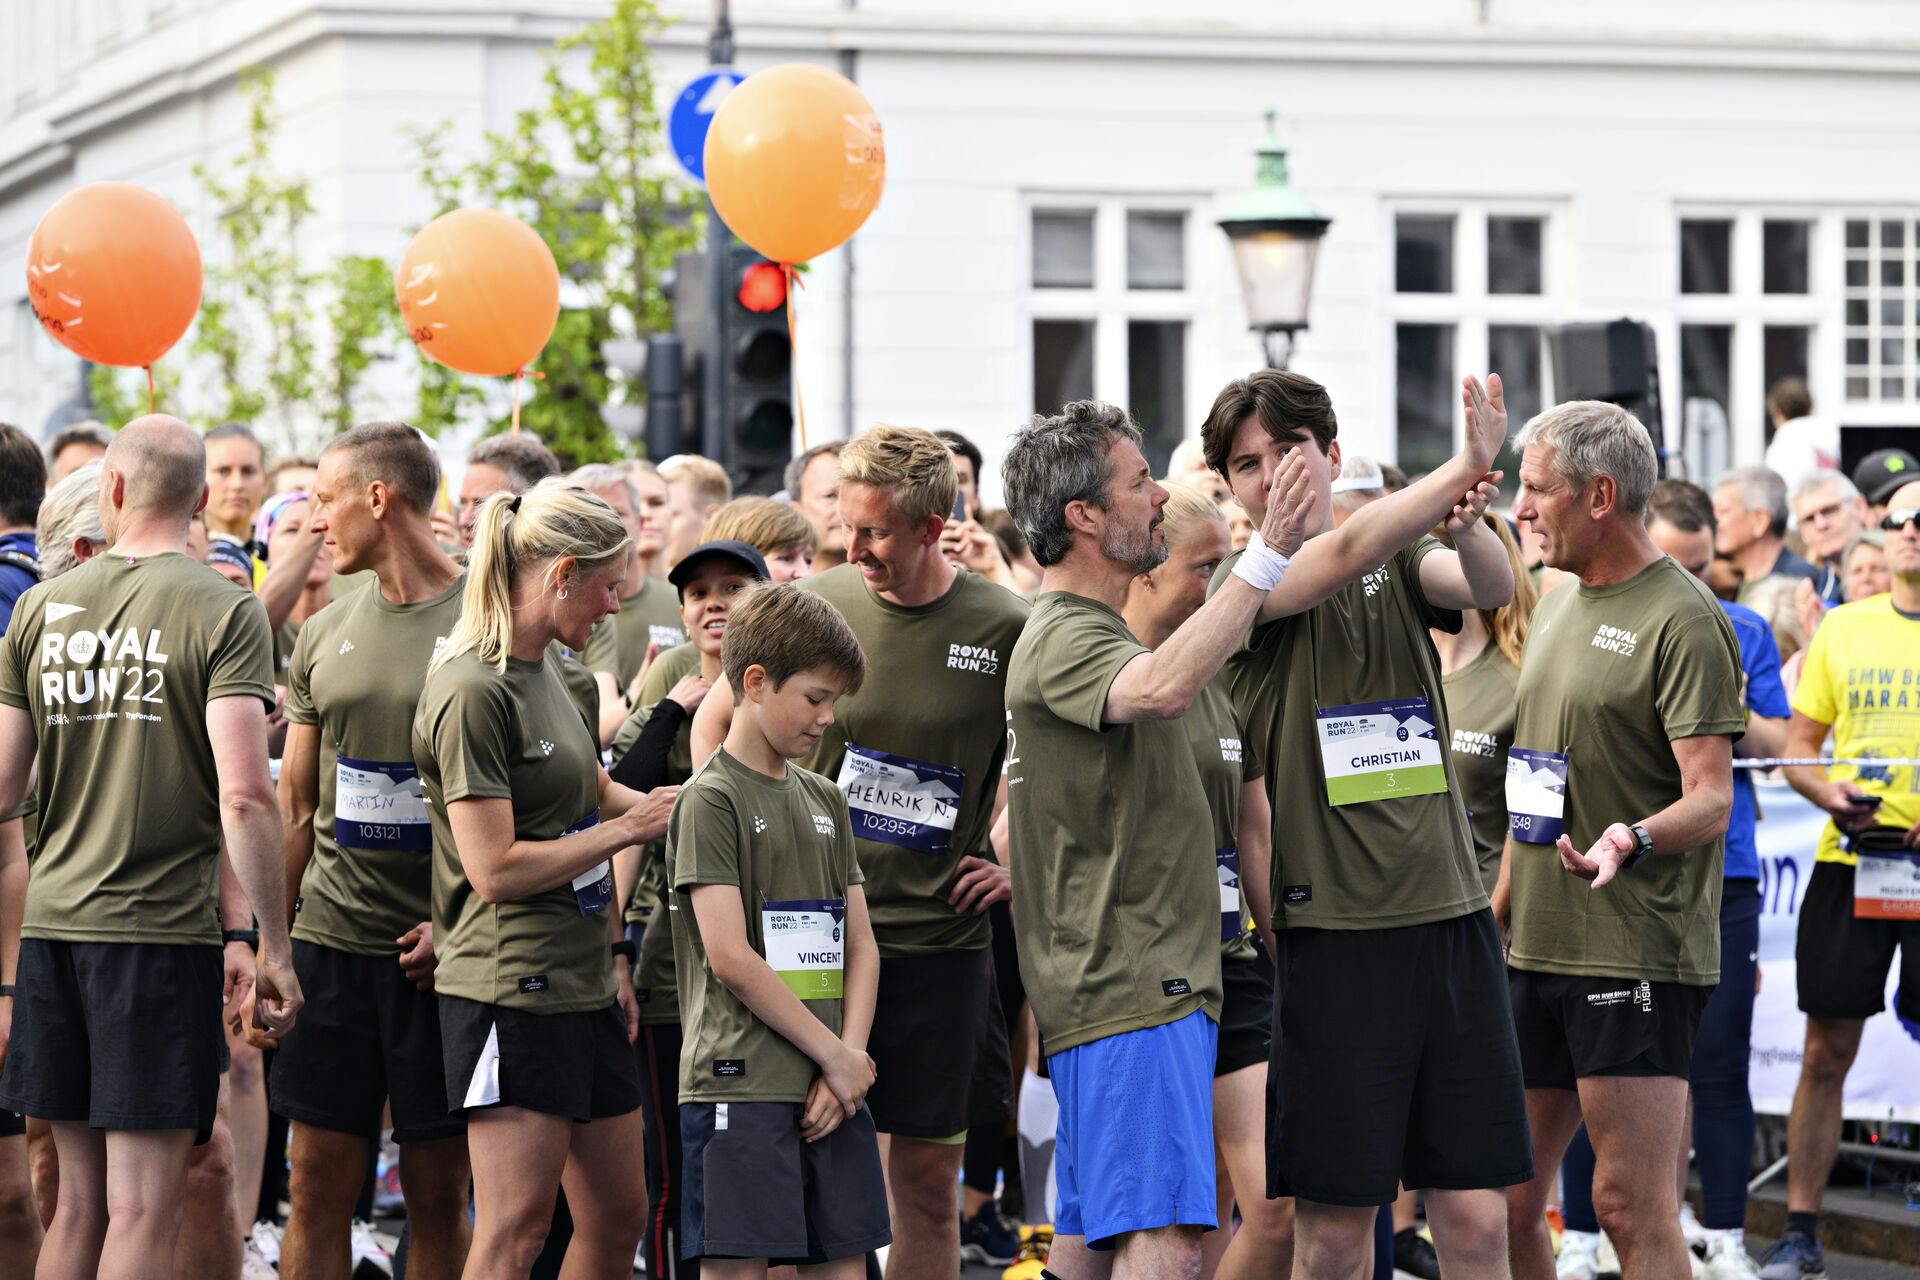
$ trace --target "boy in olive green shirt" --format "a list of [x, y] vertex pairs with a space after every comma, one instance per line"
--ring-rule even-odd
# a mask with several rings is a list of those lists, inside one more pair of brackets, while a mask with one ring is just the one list
[[844, 798], [832, 782], [787, 763], [806, 754], [832, 721], [835, 700], [857, 689], [865, 675], [865, 655], [839, 612], [818, 595], [784, 583], [751, 591], [731, 611], [721, 659], [738, 705], [725, 742], [682, 791], [671, 820], [667, 856], [669, 882], [687, 905], [674, 942], [684, 1037], [680, 1063], [683, 1257], [700, 1257], [707, 1280], [764, 1276], [767, 1265], [789, 1263], [831, 1280], [860, 1280], [866, 1252], [891, 1242], [874, 1122], [862, 1102], [876, 1075], [866, 1051], [879, 968]]

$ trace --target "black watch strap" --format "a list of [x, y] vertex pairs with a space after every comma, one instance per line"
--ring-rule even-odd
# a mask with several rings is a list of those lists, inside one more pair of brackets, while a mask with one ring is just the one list
[[10, 983], [0, 983], [0, 998], [13, 997], [17, 995], [17, 988], [16, 984]]
[[248, 929], [223, 929], [221, 936], [223, 945], [234, 942], [241, 942], [245, 943], [257, 951], [259, 943], [259, 930], [250, 928]]
[[1653, 841], [1651, 835], [1643, 825], [1635, 824], [1629, 828], [1634, 838], [1634, 845], [1620, 864], [1619, 871], [1631, 870], [1653, 851]]
[[629, 960], [630, 964], [636, 961], [637, 955], [635, 943], [629, 939], [621, 939], [610, 944], [610, 952], [612, 956], [623, 956]]

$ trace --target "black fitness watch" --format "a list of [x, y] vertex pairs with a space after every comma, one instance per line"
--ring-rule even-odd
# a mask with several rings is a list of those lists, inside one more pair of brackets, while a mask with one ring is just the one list
[[1620, 863], [1618, 870], [1623, 872], [1632, 869], [1653, 851], [1653, 838], [1643, 825], [1635, 824], [1629, 828], [1634, 838], [1634, 845]]
[[637, 959], [635, 943], [629, 939], [621, 939], [610, 944], [611, 955], [616, 957], [623, 956], [629, 960], [630, 964], [634, 963]]
[[250, 928], [248, 929], [223, 929], [221, 936], [223, 945], [235, 942], [244, 942], [257, 953], [259, 944], [259, 930]]

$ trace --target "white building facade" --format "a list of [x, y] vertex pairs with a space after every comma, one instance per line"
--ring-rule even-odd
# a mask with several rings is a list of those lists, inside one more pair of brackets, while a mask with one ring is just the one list
[[[1759, 459], [1766, 441], [1764, 390], [1778, 376], [1805, 376], [1820, 414], [1847, 426], [1847, 456], [1920, 435], [1920, 6], [1896, 0], [1710, 0], [1570, 5], [1545, 0], [785, 0], [735, 0], [740, 69], [800, 58], [851, 70], [884, 121], [889, 169], [884, 201], [850, 248], [819, 261], [801, 298], [798, 374], [815, 438], [885, 421], [961, 429], [995, 459], [1027, 415], [1087, 395], [1129, 405], [1160, 456], [1197, 428], [1220, 385], [1261, 363], [1217, 214], [1252, 182], [1263, 111], [1276, 107], [1294, 181], [1332, 220], [1293, 365], [1331, 388], [1349, 447], [1420, 470], [1453, 448], [1461, 374], [1502, 372], [1516, 421], [1558, 396], [1543, 334], [1559, 322], [1631, 317], [1654, 327], [1668, 442], [1690, 422], [1729, 425], [1695, 447], [1694, 471]], [[538, 70], [550, 41], [605, 9], [592, 0], [16, 0], [0, 8], [0, 264], [0, 417], [37, 430], [77, 388], [77, 362], [38, 331], [25, 301], [24, 244], [40, 214], [73, 186], [113, 177], [161, 190], [198, 222], [191, 166], [232, 155], [245, 126], [235, 75], [253, 64], [276, 68], [286, 162], [310, 179], [316, 208], [302, 252], [397, 255], [429, 210], [400, 128], [451, 120], [456, 151], [541, 97]], [[679, 21], [658, 46], [666, 93], [705, 66], [706, 4], [668, 0]]]

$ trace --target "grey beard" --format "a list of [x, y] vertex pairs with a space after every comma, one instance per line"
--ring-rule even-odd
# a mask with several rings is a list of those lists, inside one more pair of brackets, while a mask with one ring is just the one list
[[1127, 539], [1118, 529], [1109, 529], [1103, 542], [1102, 551], [1107, 558], [1122, 564], [1135, 574], [1149, 573], [1167, 559], [1168, 551], [1164, 544], [1156, 548], [1153, 535], [1154, 528], [1150, 525], [1140, 540]]

